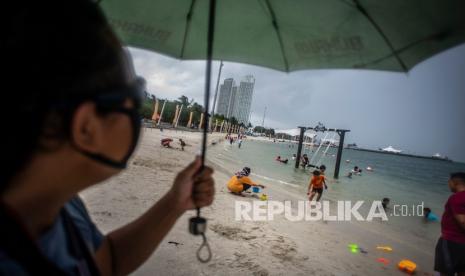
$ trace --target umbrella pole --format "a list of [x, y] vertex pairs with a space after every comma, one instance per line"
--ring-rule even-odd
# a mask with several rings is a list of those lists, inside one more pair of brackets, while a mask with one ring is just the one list
[[[203, 129], [203, 133], [201, 153], [201, 170], [203, 170], [205, 166], [205, 162], [207, 143], [207, 138], [209, 127], [209, 114], [210, 90], [211, 74], [212, 60], [213, 42], [214, 34], [215, 12], [216, 0], [210, 0], [209, 10], [208, 25], [207, 48], [206, 73], [205, 84], [204, 114], [205, 123]], [[200, 208], [197, 208], [197, 212], [196, 216], [191, 218], [189, 222], [189, 228], [191, 233], [195, 235], [202, 235], [203, 243], [197, 251], [197, 258], [200, 262], [205, 263], [210, 261], [212, 256], [210, 247], [209, 246], [205, 235], [206, 225], [206, 219], [200, 216]], [[207, 251], [207, 257], [203, 259], [200, 255], [201, 250], [205, 247]]]
[[210, 90], [212, 59], [213, 43], [214, 35], [215, 13], [216, 0], [210, 0], [208, 25], [207, 48], [206, 73], [205, 82], [204, 111], [205, 125], [203, 129], [203, 133], [201, 153], [202, 169], [205, 165], [205, 161], [207, 144], [207, 138], [209, 126], [208, 125], [209, 119], [209, 115], [208, 110], [209, 112], [210, 94]]

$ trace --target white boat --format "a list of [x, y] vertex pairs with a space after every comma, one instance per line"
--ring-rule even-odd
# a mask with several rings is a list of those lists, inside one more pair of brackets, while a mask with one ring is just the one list
[[433, 157], [431, 158], [439, 160], [451, 161], [447, 156], [443, 156], [439, 153], [437, 153], [431, 156]]
[[396, 149], [391, 146], [388, 146], [388, 147], [381, 149], [380, 150], [380, 151], [392, 153], [400, 153], [403, 151], [401, 150]]

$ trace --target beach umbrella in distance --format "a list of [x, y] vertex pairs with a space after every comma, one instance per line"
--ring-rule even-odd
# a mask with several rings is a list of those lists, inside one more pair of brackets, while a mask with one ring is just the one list
[[[309, 0], [193, 0], [104, 0], [99, 2], [118, 35], [127, 45], [150, 50], [180, 59], [197, 60], [206, 60], [205, 105], [205, 122], [202, 145], [202, 163], [205, 157], [208, 116], [210, 94], [211, 64], [213, 59], [258, 65], [287, 72], [306, 69], [351, 68], [406, 72], [425, 59], [465, 41], [465, 0]], [[197, 226], [205, 222], [197, 210]], [[195, 225], [191, 224], [190, 232], [200, 234]]]

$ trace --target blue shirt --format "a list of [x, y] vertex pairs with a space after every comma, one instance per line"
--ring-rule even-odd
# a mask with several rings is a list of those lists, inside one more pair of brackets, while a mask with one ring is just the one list
[[[54, 264], [69, 275], [90, 275], [88, 267], [84, 260], [77, 259], [72, 255], [71, 242], [64, 223], [64, 219], [60, 213], [54, 223], [37, 241], [37, 243], [43, 254]], [[99, 248], [103, 241], [104, 237], [102, 233], [98, 230], [92, 221], [82, 201], [79, 197], [75, 197], [66, 203], [64, 207], [91, 252], [95, 252]], [[27, 275], [27, 272], [14, 260], [8, 257], [0, 247], [0, 275]]]

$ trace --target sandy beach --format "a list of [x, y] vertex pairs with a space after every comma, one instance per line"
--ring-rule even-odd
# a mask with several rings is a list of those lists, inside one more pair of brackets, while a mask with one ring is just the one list
[[[183, 215], [152, 256], [134, 275], [343, 275], [400, 275], [405, 274], [396, 268], [397, 262], [404, 258], [413, 258], [418, 265], [417, 275], [433, 275], [432, 264], [434, 253], [434, 242], [426, 244], [420, 238], [405, 240], [400, 233], [384, 229], [382, 224], [368, 225], [364, 223], [340, 222], [290, 222], [280, 215], [274, 221], [235, 221], [235, 200], [252, 201], [257, 199], [233, 196], [228, 192], [225, 184], [233, 172], [210, 163], [215, 168], [216, 194], [213, 205], [202, 210], [203, 215], [208, 219], [208, 228], [207, 235], [213, 254], [212, 260], [206, 264], [198, 262], [195, 255], [202, 238], [189, 235], [187, 221], [195, 213], [191, 211]], [[199, 150], [201, 134], [169, 130], [161, 132], [157, 129], [145, 129], [137, 151], [128, 169], [117, 176], [95, 187], [86, 190], [82, 194], [91, 215], [98, 227], [105, 233], [134, 219], [145, 211], [169, 189], [176, 174], [191, 161]], [[294, 201], [306, 199], [306, 195], [297, 193], [278, 185], [267, 185], [266, 194], [274, 200], [289, 200]], [[179, 148], [178, 138], [184, 139], [188, 145], [184, 151], [177, 149], [168, 149], [160, 147], [160, 139], [169, 137], [174, 139], [173, 145]], [[351, 254], [346, 246], [351, 243], [356, 243], [363, 247], [368, 253]], [[392, 252], [376, 251], [376, 245], [387, 244], [393, 248]], [[212, 134], [209, 141], [222, 141], [223, 136], [219, 134]], [[376, 258], [385, 258], [390, 260], [389, 264], [379, 263]], [[211, 146], [212, 151], [221, 144]]]

